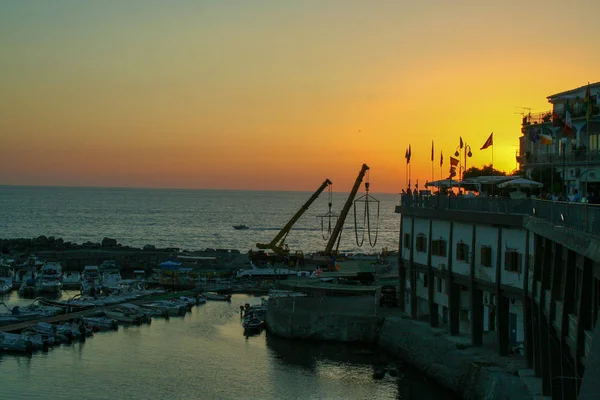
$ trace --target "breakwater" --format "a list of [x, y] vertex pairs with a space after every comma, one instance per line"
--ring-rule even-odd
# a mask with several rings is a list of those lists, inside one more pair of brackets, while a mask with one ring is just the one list
[[[13, 258], [18, 264], [26, 262], [28, 257], [33, 254], [44, 260], [59, 261], [65, 271], [81, 271], [85, 265], [98, 265], [107, 260], [114, 260], [120, 268], [124, 277], [132, 277], [134, 269], [142, 269], [149, 272], [159, 264], [175, 256], [184, 255], [192, 256], [191, 260], [182, 260], [182, 267], [199, 267], [212, 271], [229, 272], [243, 267], [247, 259], [247, 255], [237, 250], [225, 249], [208, 249], [184, 251], [178, 248], [160, 248], [149, 244], [141, 248], [137, 248], [120, 244], [116, 239], [106, 237], [100, 242], [86, 242], [81, 244], [65, 241], [61, 238], [47, 237], [42, 235], [34, 238], [24, 238], [0, 239], [0, 252], [9, 258]], [[199, 265], [198, 259], [202, 259]]]

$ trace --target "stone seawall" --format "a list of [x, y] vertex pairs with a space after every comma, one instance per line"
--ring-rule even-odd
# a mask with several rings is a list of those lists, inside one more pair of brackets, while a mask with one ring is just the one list
[[534, 398], [530, 393], [528, 388], [521, 378], [516, 375], [517, 371], [511, 370], [504, 365], [495, 363], [488, 357], [482, 357], [477, 348], [460, 346], [454, 341], [448, 339], [445, 335], [432, 333], [430, 327], [425, 323], [397, 317], [387, 317], [381, 328], [379, 338], [379, 345], [390, 350], [401, 359], [424, 373], [436, 382], [460, 395], [465, 399], [498, 400], [502, 399], [519, 400], [530, 400]]
[[324, 303], [323, 298], [313, 297], [283, 297], [270, 299], [266, 319], [266, 323], [270, 332], [278, 336], [289, 338], [352, 342], [366, 342], [373, 343], [377, 341], [379, 330], [383, 322], [383, 318], [368, 310], [375, 310], [372, 296], [362, 299], [353, 298], [350, 308], [348, 298], [342, 297], [328, 298]]

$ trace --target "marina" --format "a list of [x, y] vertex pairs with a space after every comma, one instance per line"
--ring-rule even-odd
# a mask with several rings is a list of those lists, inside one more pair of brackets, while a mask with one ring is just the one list
[[[40, 394], [43, 387], [53, 387], [52, 399], [72, 398], [73, 393], [88, 399], [121, 398], [165, 398], [184, 399], [192, 397], [232, 399], [237, 398], [346, 398], [349, 390], [358, 398], [370, 398], [374, 394], [380, 399], [419, 398], [455, 399], [453, 395], [435, 386], [421, 375], [374, 347], [358, 347], [341, 344], [329, 344], [288, 341], [271, 335], [264, 330], [247, 335], [240, 314], [240, 305], [261, 306], [261, 297], [234, 294], [231, 302], [209, 301], [194, 307], [182, 317], [154, 318], [151, 324], [123, 325], [117, 329], [100, 332], [84, 341], [74, 341], [70, 344], [50, 347], [47, 351], [34, 352], [31, 356], [0, 355], [0, 371], [6, 378], [0, 388], [0, 396], [7, 398], [23, 398]], [[14, 291], [9, 297], [2, 297], [9, 305], [23, 304]], [[372, 379], [376, 371], [385, 373], [380, 379]]]

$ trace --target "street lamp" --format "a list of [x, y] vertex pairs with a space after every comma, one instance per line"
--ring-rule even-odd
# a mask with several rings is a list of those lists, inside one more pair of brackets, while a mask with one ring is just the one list
[[564, 137], [561, 139], [562, 155], [563, 172], [562, 175], [563, 185], [565, 200], [567, 197], [568, 193], [566, 177], [566, 153], [567, 139], [568, 138]]
[[[464, 173], [467, 169], [467, 157], [472, 157], [472, 153], [471, 146], [465, 143], [464, 146], [458, 145], [453, 156], [458, 157], [460, 162], [460, 154], [459, 150], [463, 148], [464, 148], [464, 164], [461, 166], [463, 171], [463, 175], [461, 175], [461, 180], [463, 179]], [[460, 174], [460, 170], [459, 168], [459, 172]]]

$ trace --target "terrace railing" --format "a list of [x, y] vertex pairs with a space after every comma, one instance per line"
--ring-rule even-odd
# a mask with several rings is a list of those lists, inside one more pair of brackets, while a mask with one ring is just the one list
[[562, 202], [537, 199], [517, 199], [490, 197], [446, 196], [419, 196], [401, 195], [401, 202], [397, 212], [402, 212], [402, 208], [409, 207], [443, 210], [447, 210], [527, 215], [548, 221], [554, 224], [593, 234], [600, 234], [600, 205], [584, 203]]

